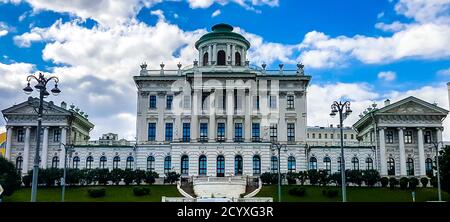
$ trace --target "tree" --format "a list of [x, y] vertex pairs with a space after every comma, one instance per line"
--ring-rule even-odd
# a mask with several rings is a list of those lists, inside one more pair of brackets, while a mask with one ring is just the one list
[[417, 187], [418, 183], [419, 185], [419, 181], [416, 177], [413, 177], [409, 178], [409, 183], [408, 188], [414, 191]]
[[378, 171], [376, 170], [367, 170], [363, 171], [363, 179], [366, 185], [370, 187], [374, 186], [380, 179], [380, 176]]
[[381, 186], [383, 187], [387, 187], [387, 186], [389, 183], [389, 178], [385, 177], [382, 177], [380, 180]]
[[153, 171], [148, 171], [145, 173], [145, 177], [144, 181], [148, 184], [152, 184], [155, 183], [155, 179], [158, 178], [159, 178], [159, 174]]
[[123, 172], [125, 172], [121, 169], [113, 169], [110, 174], [110, 176], [112, 183], [116, 184], [117, 186], [120, 183], [123, 177]]
[[298, 174], [298, 178], [300, 182], [301, 185], [304, 185], [304, 183], [307, 177], [307, 172], [305, 171], [300, 171]]
[[298, 177], [298, 173], [294, 172], [289, 172], [286, 174], [286, 178], [288, 182], [288, 184], [296, 184], [296, 180]]
[[168, 183], [172, 184], [177, 181], [179, 180], [180, 176], [181, 175], [177, 173], [173, 171], [174, 172], [170, 172], [166, 173], [166, 176], [165, 181]]
[[278, 174], [276, 173], [264, 172], [266, 173], [261, 174], [260, 178], [262, 182], [262, 183], [267, 184], [278, 184]]
[[19, 173], [15, 167], [14, 164], [7, 160], [3, 157], [0, 157], [0, 183], [4, 190], [4, 191], [0, 197], [1, 199], [1, 196], [9, 196], [13, 194], [15, 190], [19, 189], [21, 184], [21, 178]]
[[391, 189], [394, 189], [398, 183], [398, 180], [394, 177], [390, 177], [389, 180], [389, 185]]
[[400, 178], [400, 188], [403, 189], [407, 189], [408, 184], [409, 180], [407, 177], [404, 177]]
[[427, 187], [428, 183], [429, 183], [429, 179], [426, 177], [422, 177], [420, 180], [420, 181], [422, 185], [422, 187]]
[[66, 184], [73, 185], [80, 184], [83, 177], [82, 178], [82, 173], [80, 169], [68, 169], [66, 173]]
[[446, 146], [446, 147], [442, 149], [439, 153], [439, 159], [440, 175], [441, 189], [445, 191], [450, 193], [450, 146]]
[[359, 186], [361, 186], [363, 181], [363, 175], [361, 171], [359, 170], [349, 170], [351, 171], [347, 171], [346, 174], [348, 173], [349, 182], [356, 184]]
[[319, 170], [318, 173], [318, 177], [319, 185], [322, 186], [326, 186], [330, 181], [330, 176], [328, 175], [328, 171], [326, 170]]
[[106, 185], [110, 179], [109, 169], [103, 169], [97, 168], [95, 171], [95, 175], [96, 179], [95, 179], [99, 184]]
[[123, 178], [126, 185], [132, 184], [135, 179], [135, 174], [133, 170], [131, 169], [126, 169], [123, 174]]
[[62, 176], [62, 170], [57, 168], [49, 168], [45, 169], [40, 169], [39, 172], [39, 177], [42, 177], [43, 181], [44, 184], [48, 187], [53, 186], [57, 183], [59, 183]]
[[308, 172], [308, 176], [310, 184], [312, 185], [316, 185], [319, 181], [319, 174], [317, 170], [309, 170]]
[[146, 172], [144, 170], [136, 169], [134, 173], [135, 175], [135, 181], [137, 185], [140, 185], [141, 184], [144, 179], [145, 181], [146, 176]]

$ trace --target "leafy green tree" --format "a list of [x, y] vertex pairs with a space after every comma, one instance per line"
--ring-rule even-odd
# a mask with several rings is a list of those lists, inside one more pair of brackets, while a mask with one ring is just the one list
[[288, 184], [296, 184], [296, 179], [298, 178], [299, 174], [295, 172], [288, 172], [286, 175], [286, 177]]
[[313, 185], [317, 185], [319, 181], [319, 172], [316, 170], [309, 170], [308, 172], [308, 176], [310, 184]]
[[82, 179], [82, 173], [80, 169], [67, 169], [66, 174], [66, 184], [71, 185], [73, 185], [80, 184]]
[[442, 190], [446, 191], [446, 192], [450, 193], [450, 146], [446, 146], [446, 147], [442, 149], [439, 153], [439, 161], [441, 185]]
[[394, 189], [398, 184], [398, 180], [394, 177], [390, 177], [389, 180], [389, 185], [391, 189]]
[[168, 172], [170, 173], [166, 173], [165, 183], [166, 182], [172, 184], [177, 181], [179, 180], [180, 176], [181, 175], [175, 172]]
[[305, 171], [300, 171], [298, 174], [298, 178], [300, 182], [301, 185], [304, 185], [304, 183], [307, 178], [307, 172]]
[[318, 173], [318, 181], [320, 186], [324, 186], [328, 185], [328, 184], [330, 181], [330, 176], [328, 175], [328, 171], [326, 170], [319, 170]]
[[107, 185], [108, 181], [110, 181], [110, 178], [109, 169], [102, 169], [99, 168], [95, 169], [95, 175], [96, 179], [95, 179], [98, 183], [99, 184], [103, 185]]
[[383, 187], [387, 187], [387, 186], [389, 183], [389, 178], [385, 177], [382, 177], [380, 180], [381, 186]]
[[260, 178], [262, 182], [262, 183], [267, 184], [277, 184], [278, 182], [278, 174], [276, 173], [264, 172], [266, 173], [261, 174]]
[[366, 185], [370, 187], [374, 186], [380, 179], [380, 176], [378, 171], [376, 170], [367, 170], [363, 171], [363, 179]]
[[340, 172], [336, 172], [330, 175], [330, 181], [336, 183], [337, 185], [341, 185], [342, 183], [342, 179], [341, 174]]
[[123, 177], [124, 171], [121, 169], [113, 169], [110, 174], [111, 181], [115, 184], [117, 185], [119, 184]]
[[15, 167], [14, 164], [2, 157], [0, 157], [0, 183], [4, 190], [0, 197], [5, 196], [9, 196], [13, 194], [15, 190], [19, 189], [21, 184], [21, 178], [19, 173]]
[[[48, 187], [53, 186], [57, 183], [59, 183], [62, 176], [63, 176], [62, 171], [61, 169], [55, 168], [46, 168], [48, 169], [43, 169], [39, 170], [39, 177], [42, 177], [44, 184]], [[32, 173], [31, 174], [32, 176]]]
[[135, 179], [135, 171], [134, 171], [131, 169], [126, 169], [123, 174], [123, 178], [126, 185], [132, 184]]
[[400, 181], [399, 185], [400, 183], [400, 188], [403, 189], [407, 189], [409, 180], [407, 177], [402, 177], [401, 176]]
[[422, 177], [420, 180], [420, 181], [422, 185], [422, 187], [427, 187], [428, 183], [429, 183], [429, 179], [426, 177]]
[[419, 180], [415, 177], [410, 177], [412, 178], [409, 178], [408, 188], [412, 190], [415, 190], [416, 189], [418, 184], [419, 184]]
[[144, 181], [146, 177], [146, 172], [143, 170], [137, 169], [134, 171], [135, 177], [135, 181], [137, 185], [139, 185], [143, 182], [141, 181]]
[[159, 174], [157, 172], [153, 171], [147, 171], [145, 174], [145, 179], [144, 179], [147, 184], [151, 184], [155, 183], [155, 179], [158, 178], [159, 178]]

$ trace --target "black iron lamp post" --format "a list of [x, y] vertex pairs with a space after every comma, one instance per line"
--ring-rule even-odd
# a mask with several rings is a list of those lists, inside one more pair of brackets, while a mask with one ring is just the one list
[[278, 153], [278, 188], [278, 202], [281, 202], [281, 170], [280, 168], [281, 164], [281, 159], [280, 154], [281, 150], [287, 151], [286, 150], [286, 144], [274, 143], [272, 143], [272, 151], [277, 151]]
[[441, 190], [440, 175], [439, 158], [439, 145], [445, 146], [443, 145], [445, 144], [441, 141], [432, 141], [432, 143], [434, 146], [436, 150], [436, 163], [437, 177], [438, 195], [438, 199], [441, 203], [442, 199]]

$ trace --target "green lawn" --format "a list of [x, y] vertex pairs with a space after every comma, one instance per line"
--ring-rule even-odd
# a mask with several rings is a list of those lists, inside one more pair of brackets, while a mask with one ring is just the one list
[[[383, 188], [375, 187], [377, 188], [357, 187], [347, 187], [347, 201], [352, 202], [412, 202], [412, 198], [411, 191], [397, 189]], [[282, 202], [334, 202], [341, 201], [340, 191], [342, 187], [330, 187], [330, 188], [339, 190], [339, 196], [334, 198], [328, 198], [322, 194], [323, 187], [313, 186], [304, 186], [306, 189], [306, 194], [302, 197], [289, 195], [289, 189], [296, 187], [296, 185], [284, 185], [282, 188]], [[438, 199], [437, 193], [437, 189], [433, 188], [418, 188], [416, 191], [416, 202], [435, 201]], [[257, 195], [257, 197], [273, 197], [275, 202], [278, 200], [277, 191], [277, 185], [265, 185]], [[442, 196], [443, 200], [450, 201], [450, 195], [443, 191]]]
[[[92, 198], [88, 196], [87, 191], [90, 187], [66, 187], [65, 201], [70, 202], [140, 202], [161, 202], [161, 196], [176, 197], [181, 196], [178, 191], [175, 185], [150, 185], [150, 195], [142, 196], [135, 196], [133, 193], [133, 186], [106, 186], [106, 194], [104, 197], [96, 198]], [[37, 201], [46, 202], [57, 202], [61, 201], [61, 187], [44, 188], [38, 187]], [[12, 196], [3, 198], [5, 202], [26, 202], [30, 201], [31, 193], [31, 188], [23, 188], [13, 193]]]

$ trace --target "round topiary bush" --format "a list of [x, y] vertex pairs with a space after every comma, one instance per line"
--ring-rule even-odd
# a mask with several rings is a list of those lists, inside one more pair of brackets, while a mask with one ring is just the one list
[[398, 183], [398, 181], [395, 177], [391, 177], [390, 179], [389, 177], [389, 185], [391, 189], [394, 189]]
[[414, 190], [416, 189], [418, 184], [419, 184], [419, 180], [417, 178], [413, 177], [412, 176], [409, 180], [409, 186], [408, 184], [409, 189]]
[[389, 183], [389, 178], [385, 177], [382, 177], [380, 180], [381, 186], [383, 187], [387, 187], [387, 186]]
[[289, 194], [295, 196], [305, 196], [306, 193], [306, 189], [303, 187], [295, 187], [297, 188], [293, 188], [289, 190]]
[[327, 197], [329, 198], [333, 198], [338, 196], [339, 192], [338, 190], [334, 189], [324, 189], [323, 191], [322, 189], [322, 194]]
[[426, 177], [424, 177], [420, 179], [420, 181], [422, 185], [422, 187], [427, 187], [429, 182], [429, 179]]
[[407, 177], [402, 177], [401, 179], [400, 177], [400, 182], [399, 184], [401, 189], [407, 189], [409, 180]]
[[134, 195], [136, 196], [140, 196], [149, 195], [150, 191], [151, 190], [147, 187], [134, 187], [133, 190]]
[[88, 191], [87, 191], [89, 196], [93, 198], [96, 198], [105, 196], [106, 192], [106, 189], [104, 188], [90, 188], [92, 189], [88, 189]]

